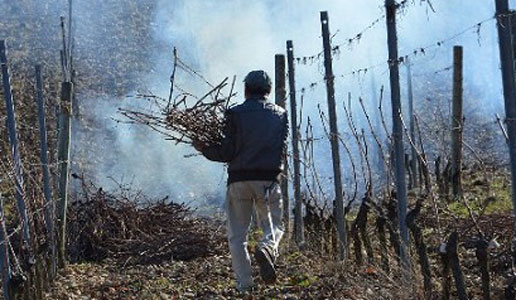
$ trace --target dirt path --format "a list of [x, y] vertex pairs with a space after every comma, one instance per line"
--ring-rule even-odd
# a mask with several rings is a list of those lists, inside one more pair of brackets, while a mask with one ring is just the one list
[[250, 295], [239, 294], [234, 288], [234, 283], [229, 256], [217, 256], [185, 262], [170, 262], [162, 265], [130, 266], [122, 267], [108, 262], [100, 264], [80, 264], [70, 265], [57, 281], [58, 285], [47, 295], [47, 299], [243, 299], [388, 299], [399, 298], [399, 289], [392, 280], [387, 279], [373, 268], [358, 271], [356, 267], [339, 265], [314, 255], [293, 252], [282, 256], [278, 262], [279, 280], [275, 285], [265, 286], [258, 280], [258, 289]]

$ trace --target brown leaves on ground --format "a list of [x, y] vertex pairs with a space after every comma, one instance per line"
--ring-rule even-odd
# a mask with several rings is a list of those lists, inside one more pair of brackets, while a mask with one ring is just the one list
[[158, 265], [138, 265], [125, 267], [109, 262], [102, 264], [79, 264], [69, 266], [67, 270], [62, 272], [51, 292], [47, 295], [47, 299], [391, 299], [396, 298], [407, 299], [406, 295], [402, 296], [402, 287], [396, 283], [395, 279], [388, 278], [379, 272], [374, 276], [366, 273], [364, 268], [358, 268], [352, 265], [333, 262], [327, 258], [308, 252], [302, 253], [294, 251], [283, 254], [278, 261], [278, 281], [275, 285], [266, 286], [260, 281], [256, 265], [254, 276], [258, 285], [256, 290], [249, 294], [238, 293], [234, 287], [235, 284], [229, 255], [200, 258], [189, 262], [171, 261]]

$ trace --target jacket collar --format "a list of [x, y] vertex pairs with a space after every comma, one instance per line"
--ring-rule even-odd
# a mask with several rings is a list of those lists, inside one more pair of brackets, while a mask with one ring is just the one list
[[266, 102], [268, 100], [266, 96], [250, 96], [250, 97], [245, 100], [248, 101], [255, 101]]

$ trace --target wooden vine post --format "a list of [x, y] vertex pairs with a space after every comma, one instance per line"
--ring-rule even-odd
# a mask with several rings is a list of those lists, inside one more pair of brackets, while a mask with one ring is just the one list
[[36, 96], [38, 111], [38, 117], [40, 133], [40, 143], [41, 151], [40, 158], [42, 166], [44, 200], [44, 216], [46, 225], [48, 246], [49, 247], [50, 263], [50, 277], [55, 277], [57, 270], [57, 259], [55, 239], [54, 219], [55, 211], [54, 202], [52, 197], [48, 161], [48, 150], [47, 135], [45, 113], [45, 102], [43, 92], [43, 82], [41, 66], [36, 64], [35, 68], [36, 78]]
[[66, 221], [68, 201], [68, 191], [70, 167], [70, 152], [71, 130], [72, 103], [73, 85], [71, 82], [63, 82], [61, 88], [61, 101], [59, 119], [58, 151], [59, 171], [59, 192], [58, 215], [58, 232], [59, 236], [58, 259], [58, 263], [60, 267], [64, 267], [66, 264]]
[[5, 223], [5, 219], [4, 200], [2, 195], [0, 193], [0, 268], [3, 284], [3, 296], [5, 300], [9, 300], [12, 299], [12, 295], [11, 282], [12, 277], [10, 264], [8, 242], [8, 236]]
[[[516, 215], [516, 78], [514, 62], [514, 56], [511, 38], [511, 20], [508, 0], [495, 0], [500, 53], [503, 88], [506, 116], [506, 123], [507, 129], [510, 160], [510, 166], [512, 178], [512, 189], [513, 211], [513, 215]], [[513, 222], [513, 229], [514, 235], [512, 240], [513, 266], [516, 261], [516, 222]]]
[[297, 113], [296, 90], [295, 79], [294, 56], [294, 49], [293, 42], [289, 40], [286, 47], [287, 49], [288, 71], [290, 98], [291, 120], [292, 144], [294, 171], [294, 183], [295, 213], [294, 217], [295, 239], [298, 247], [302, 248], [304, 245], [303, 212], [303, 206], [301, 197], [300, 176], [300, 162], [299, 139], [299, 132], [297, 122]]
[[396, 19], [397, 3], [393, 0], [386, 0], [385, 3], [386, 8], [389, 61], [391, 96], [393, 124], [393, 131], [392, 135], [394, 152], [394, 168], [396, 179], [396, 196], [398, 204], [398, 219], [399, 223], [401, 240], [400, 249], [400, 259], [408, 272], [409, 267], [409, 261], [407, 251], [409, 240], [409, 233], [406, 222], [407, 210], [407, 190], [405, 174], [405, 164], [403, 136], [403, 126], [401, 118], [400, 84], [399, 82], [398, 49], [397, 38]]
[[451, 149], [452, 153], [451, 170], [451, 175], [452, 191], [454, 199], [457, 200], [461, 197], [462, 193], [462, 142], [464, 121], [463, 120], [463, 48], [460, 46], [455, 46], [453, 53], [454, 60], [453, 83], [452, 115]]
[[[279, 54], [275, 56], [275, 103], [281, 107], [286, 109], [286, 72], [285, 67], [286, 61], [284, 55]], [[281, 184], [281, 188], [283, 201], [283, 220], [285, 229], [285, 233], [288, 237], [289, 233], [289, 224], [290, 218], [289, 205], [288, 182], [288, 163], [287, 154], [285, 151], [283, 161], [284, 169], [280, 184]]]
[[341, 167], [339, 147], [339, 133], [337, 125], [337, 119], [335, 97], [334, 78], [332, 62], [332, 51], [330, 37], [329, 19], [328, 12], [322, 11], [320, 14], [322, 31], [325, 74], [330, 127], [330, 139], [332, 155], [334, 178], [335, 199], [334, 210], [339, 239], [339, 252], [341, 260], [347, 259], [347, 239], [346, 224], [344, 208], [343, 191], [341, 173]]
[[8, 133], [12, 158], [14, 166], [15, 192], [18, 210], [22, 224], [23, 247], [27, 255], [26, 258], [29, 263], [32, 264], [34, 260], [31, 244], [31, 240], [30, 227], [28, 215], [24, 197], [24, 184], [22, 170], [22, 163], [19, 149], [18, 138], [16, 128], [16, 121], [13, 97], [11, 87], [9, 70], [7, 64], [7, 54], [6, 45], [4, 40], [0, 40], [0, 60], [3, 82], [4, 97], [6, 106], [7, 124]]

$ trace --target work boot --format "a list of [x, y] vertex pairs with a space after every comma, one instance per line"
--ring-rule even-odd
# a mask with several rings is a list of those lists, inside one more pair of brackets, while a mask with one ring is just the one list
[[243, 293], [251, 293], [255, 290], [256, 286], [253, 282], [252, 282], [248, 284], [244, 284], [244, 285], [239, 283], [237, 284], [237, 288], [238, 292]]
[[274, 259], [267, 248], [263, 248], [259, 247], [255, 252], [255, 258], [259, 266], [262, 279], [267, 284], [272, 284], [276, 281], [277, 275], [276, 277], [276, 272], [274, 264]]

